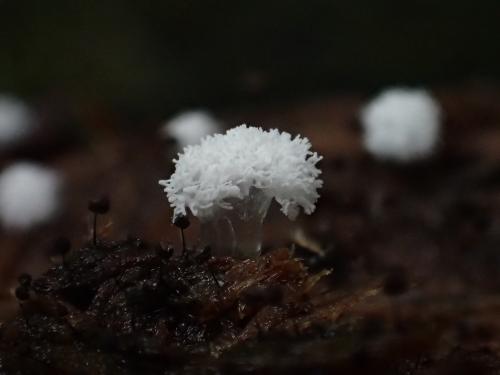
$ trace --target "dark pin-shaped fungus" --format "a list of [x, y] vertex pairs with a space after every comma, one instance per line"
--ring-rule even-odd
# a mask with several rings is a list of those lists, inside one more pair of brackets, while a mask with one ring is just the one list
[[97, 243], [97, 215], [103, 215], [109, 212], [110, 206], [110, 199], [106, 196], [102, 196], [98, 199], [89, 201], [88, 208], [94, 215], [93, 226], [93, 241], [94, 247]]
[[292, 220], [298, 215], [301, 207], [307, 215], [315, 211], [315, 203], [319, 196], [317, 189], [322, 186], [322, 181], [318, 178], [321, 172], [315, 165], [322, 157], [310, 150], [311, 145], [308, 139], [300, 136], [293, 137], [288, 133], [273, 129], [266, 131], [261, 128], [241, 126], [228, 130], [224, 135], [218, 134], [204, 138], [199, 145], [186, 147], [175, 162], [176, 168], [170, 179], [160, 181], [174, 210], [174, 222], [187, 214], [187, 209], [202, 222], [202, 244], [211, 246], [215, 255], [228, 255], [238, 258], [253, 258], [260, 254], [262, 225], [273, 197], [281, 206], [281, 211]]
[[183, 253], [183, 255], [186, 251], [186, 246], [185, 241], [184, 230], [188, 228], [190, 224], [189, 218], [185, 215], [183, 215], [175, 217], [174, 221], [174, 225], [180, 229], [182, 245]]

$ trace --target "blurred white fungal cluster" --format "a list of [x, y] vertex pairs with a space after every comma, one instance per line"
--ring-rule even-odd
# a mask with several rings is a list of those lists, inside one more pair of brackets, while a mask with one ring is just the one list
[[25, 230], [49, 220], [56, 214], [60, 206], [60, 191], [62, 180], [61, 176], [54, 170], [34, 164], [23, 162], [19, 162], [4, 169], [0, 175], [0, 220], [5, 228], [17, 230]]
[[198, 144], [203, 137], [217, 133], [221, 131], [221, 124], [208, 112], [200, 110], [196, 110], [192, 111], [184, 112], [169, 120], [161, 129], [162, 137], [175, 139], [181, 148], [184, 148], [185, 146]]
[[36, 120], [34, 115], [30, 109], [25, 103], [18, 99], [7, 95], [0, 95], [0, 148], [4, 148], [20, 141], [31, 133], [36, 124]]
[[208, 217], [219, 208], [228, 209], [233, 208], [229, 200], [246, 198], [250, 193], [251, 188], [258, 189], [279, 203], [284, 214], [293, 219], [298, 215], [301, 206], [306, 214], [311, 214], [315, 209], [315, 204], [319, 196], [317, 189], [322, 186], [322, 182], [318, 177], [322, 172], [315, 166], [322, 157], [310, 150], [311, 144], [307, 138], [299, 136], [293, 137], [288, 133], [274, 129], [266, 131], [261, 128], [242, 125], [229, 130], [224, 134], [217, 134], [204, 138], [199, 145], [186, 147], [175, 162], [176, 170], [169, 179], [160, 182], [165, 188], [169, 201], [174, 209], [174, 218], [180, 215], [185, 215], [187, 207], [196, 217]]
[[362, 109], [361, 120], [364, 132], [363, 139], [365, 148], [377, 158], [401, 162], [407, 162], [425, 158], [431, 155], [438, 143], [441, 125], [442, 112], [439, 103], [426, 91], [421, 89], [393, 88], [383, 92]]

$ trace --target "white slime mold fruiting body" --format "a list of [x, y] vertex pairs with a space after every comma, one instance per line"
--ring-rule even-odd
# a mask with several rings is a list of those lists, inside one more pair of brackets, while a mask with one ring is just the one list
[[167, 180], [160, 181], [174, 210], [174, 217], [187, 214], [187, 209], [202, 222], [203, 231], [217, 239], [205, 240], [214, 247], [215, 253], [240, 257], [254, 257], [260, 253], [260, 235], [262, 223], [273, 198], [281, 205], [281, 211], [293, 220], [302, 208], [306, 214], [311, 214], [315, 209], [315, 204], [319, 196], [317, 189], [322, 186], [322, 182], [318, 177], [321, 172], [315, 165], [321, 158], [317, 153], [310, 151], [311, 144], [308, 139], [298, 136], [294, 138], [286, 132], [280, 132], [276, 129], [265, 131], [259, 128], [242, 125], [227, 131], [225, 135], [218, 134], [204, 138], [200, 145], [186, 147], [175, 162], [176, 166], [174, 174]]
[[425, 90], [402, 88], [394, 88], [383, 92], [362, 109], [361, 120], [364, 131], [363, 143], [366, 149], [377, 158], [402, 162], [407, 162], [422, 159], [430, 156], [438, 144], [441, 125], [442, 112], [438, 102]]
[[34, 115], [27, 105], [21, 101], [13, 97], [7, 96], [0, 96], [0, 148], [4, 148], [20, 141], [31, 133], [36, 124]]
[[5, 228], [17, 230], [26, 230], [36, 225], [50, 220], [57, 212], [60, 206], [60, 190], [62, 183], [62, 178], [56, 171], [33, 164], [21, 162], [7, 167], [0, 175], [0, 220]]
[[169, 120], [162, 128], [160, 133], [165, 137], [169, 137], [175, 139], [181, 149], [189, 145], [193, 145], [198, 144], [203, 137], [220, 132], [221, 127], [219, 122], [211, 115], [207, 112], [200, 110], [184, 112]]

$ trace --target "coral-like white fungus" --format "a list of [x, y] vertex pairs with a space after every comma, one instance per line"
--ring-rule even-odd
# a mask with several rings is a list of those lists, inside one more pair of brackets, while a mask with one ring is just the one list
[[174, 216], [185, 215], [187, 206], [195, 216], [209, 217], [216, 208], [232, 209], [229, 199], [242, 199], [248, 196], [251, 188], [260, 190], [280, 204], [282, 212], [292, 219], [296, 217], [301, 206], [307, 215], [315, 211], [315, 203], [319, 196], [317, 189], [322, 186], [322, 182], [318, 177], [321, 172], [315, 165], [322, 157], [310, 150], [311, 145], [308, 139], [298, 136], [292, 138], [291, 134], [273, 129], [266, 131], [261, 128], [242, 125], [227, 131], [224, 135], [218, 134], [204, 138], [199, 145], [186, 147], [175, 162], [176, 166], [174, 174], [167, 180], [160, 181], [174, 210]]
[[426, 91], [421, 89], [395, 88], [384, 91], [364, 108], [361, 113], [361, 119], [364, 130], [364, 144], [366, 149], [376, 157], [383, 159], [405, 162], [424, 158], [432, 154], [438, 143], [441, 124], [442, 112], [439, 103]]
[[24, 162], [20, 162], [6, 168], [0, 175], [0, 219], [5, 228], [19, 230], [26, 230], [36, 225], [50, 220], [58, 211], [60, 204], [60, 191], [62, 180], [59, 174], [54, 170], [33, 164]]
[[203, 137], [220, 132], [221, 126], [219, 122], [209, 113], [201, 110], [195, 110], [182, 113], [168, 121], [161, 129], [161, 134], [165, 137], [169, 137], [175, 139], [181, 148], [185, 147], [185, 146], [198, 144]]
[[212, 246], [214, 254], [245, 258], [255, 257], [260, 253], [262, 225], [273, 197], [281, 206], [282, 212], [292, 219], [296, 218], [301, 206], [306, 214], [311, 214], [315, 209], [315, 204], [319, 196], [317, 189], [322, 186], [322, 182], [318, 177], [321, 172], [315, 165], [322, 158], [310, 150], [311, 145], [308, 139], [297, 136], [293, 138], [290, 134], [273, 129], [268, 131], [259, 128], [242, 125], [227, 131], [225, 135], [218, 134], [204, 138], [199, 145], [186, 147], [175, 162], [176, 170], [169, 180], [160, 181], [174, 210], [174, 217], [187, 214], [187, 208], [202, 221], [202, 243]]
[[0, 147], [5, 147], [21, 140], [25, 137], [30, 134], [36, 123], [34, 115], [27, 105], [21, 101], [13, 97], [7, 96], [0, 96]]

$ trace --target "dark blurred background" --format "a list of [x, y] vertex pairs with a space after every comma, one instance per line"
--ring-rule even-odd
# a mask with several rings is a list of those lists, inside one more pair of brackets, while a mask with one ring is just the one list
[[0, 5], [0, 89], [27, 97], [62, 95], [77, 106], [102, 105], [135, 115], [164, 115], [180, 108], [203, 105], [212, 107], [245, 106], [344, 90], [369, 90], [393, 83], [446, 84], [473, 80], [495, 82], [500, 76], [500, 51], [498, 47], [500, 4], [497, 0], [463, 1], [443, 0], [398, 1], [394, 0], [365, 1], [297, 0], [253, 1], [140, 1], [54, 0], [49, 2], [33, 0], [1, 0]]

